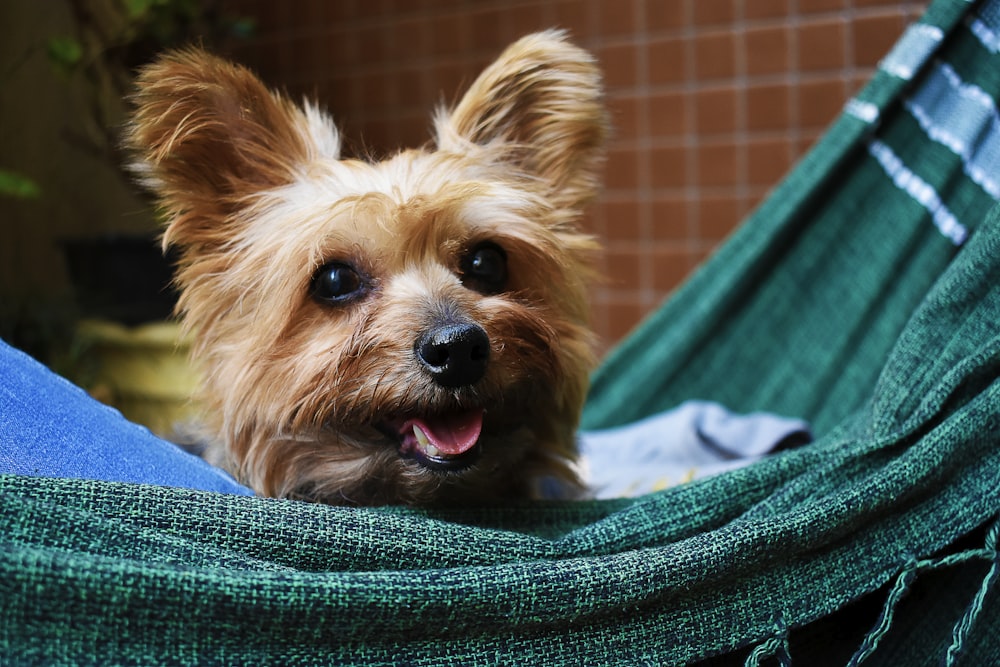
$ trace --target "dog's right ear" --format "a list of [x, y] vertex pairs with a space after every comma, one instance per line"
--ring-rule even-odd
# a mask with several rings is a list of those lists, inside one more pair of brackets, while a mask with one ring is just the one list
[[318, 157], [339, 158], [339, 141], [335, 127], [327, 117], [309, 104], [303, 110], [269, 89], [250, 71], [195, 48], [167, 53], [141, 71], [133, 99], [135, 108], [126, 133], [126, 145], [137, 158], [131, 167], [158, 196], [170, 219], [164, 241], [199, 245], [226, 238], [225, 221], [256, 192], [291, 183], [305, 164]]

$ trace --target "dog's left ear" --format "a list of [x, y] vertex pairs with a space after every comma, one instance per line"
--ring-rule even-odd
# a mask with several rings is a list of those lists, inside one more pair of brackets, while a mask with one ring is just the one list
[[234, 213], [246, 205], [248, 195], [292, 183], [306, 164], [318, 157], [338, 159], [340, 141], [331, 120], [310, 104], [302, 108], [270, 90], [249, 70], [196, 48], [167, 52], [140, 72], [132, 100], [136, 106], [124, 138], [135, 159], [131, 166], [140, 179], [157, 194], [170, 218], [165, 238], [169, 242], [200, 247], [213, 246], [227, 242]]
[[538, 178], [550, 188], [547, 197], [561, 207], [578, 210], [596, 194], [608, 127], [600, 72], [593, 57], [585, 51], [569, 43], [562, 31], [551, 30], [526, 36], [510, 46], [477, 78], [452, 112], [439, 112], [435, 121], [438, 148], [445, 151], [468, 152], [471, 145], [498, 149], [503, 159], [514, 163], [533, 178]]

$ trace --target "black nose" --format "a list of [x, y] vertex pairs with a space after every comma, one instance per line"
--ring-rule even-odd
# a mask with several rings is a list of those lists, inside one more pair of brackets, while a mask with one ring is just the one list
[[446, 387], [459, 387], [471, 385], [481, 379], [485, 372], [489, 356], [490, 341], [486, 333], [479, 325], [466, 323], [441, 326], [428, 331], [416, 342], [415, 349], [418, 359], [431, 374], [437, 384]]

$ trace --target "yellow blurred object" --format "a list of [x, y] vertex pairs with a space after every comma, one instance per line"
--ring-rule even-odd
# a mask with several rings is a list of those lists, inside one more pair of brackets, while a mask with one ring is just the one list
[[130, 328], [108, 320], [83, 320], [77, 324], [76, 335], [80, 348], [93, 373], [86, 385], [92, 396], [116, 408], [130, 420], [145, 425], [156, 434], [168, 439], [177, 439], [185, 424], [193, 423], [198, 409], [192, 399], [198, 384], [198, 375], [188, 359], [190, 341], [182, 337], [179, 324], [172, 322], [155, 322]]

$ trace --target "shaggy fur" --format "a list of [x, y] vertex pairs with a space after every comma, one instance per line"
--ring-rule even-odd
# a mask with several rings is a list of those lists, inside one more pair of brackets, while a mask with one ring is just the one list
[[[219, 443], [212, 457], [260, 494], [336, 503], [454, 503], [530, 496], [543, 475], [573, 481], [574, 434], [593, 362], [586, 301], [588, 266], [596, 243], [576, 227], [583, 207], [595, 194], [606, 131], [600, 76], [592, 57], [552, 31], [521, 38], [481, 74], [455, 108], [436, 113], [434, 143], [376, 162], [341, 159], [339, 134], [329, 118], [311, 103], [300, 107], [265, 87], [250, 71], [193, 48], [166, 54], [141, 73], [126, 142], [137, 157], [134, 169], [157, 195], [168, 219], [163, 244], [179, 246], [179, 312], [195, 339], [194, 355], [203, 371], [206, 422]], [[415, 351], [426, 332], [454, 323], [478, 327], [488, 336], [488, 361], [480, 379], [457, 386], [442, 385]], [[408, 420], [418, 419], [443, 432], [475, 428], [480, 415], [477, 458], [441, 455], [444, 470], [410, 453], [428, 454], [413, 441]], [[499, 249], [506, 261], [503, 285], [484, 287], [469, 269], [482, 245]], [[340, 302], [316, 297], [316, 276], [332, 263], [359, 286]]]

